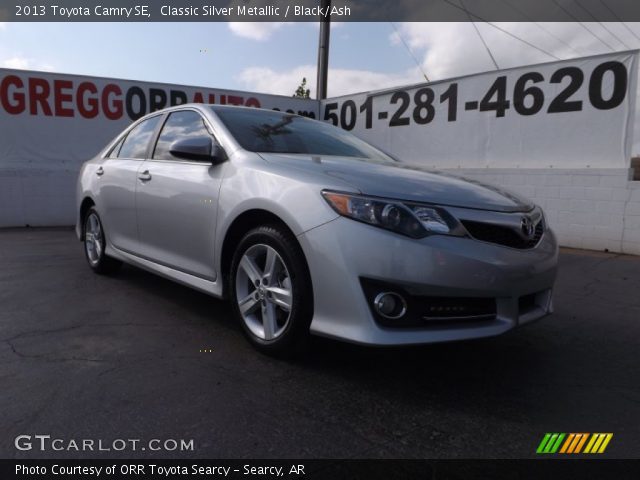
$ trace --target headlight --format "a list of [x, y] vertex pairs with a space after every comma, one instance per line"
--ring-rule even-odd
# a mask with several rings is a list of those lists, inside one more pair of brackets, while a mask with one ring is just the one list
[[357, 195], [327, 191], [323, 191], [322, 195], [332, 208], [341, 215], [414, 238], [422, 238], [430, 234], [450, 234], [455, 227], [456, 223], [455, 219], [442, 208], [394, 201]]

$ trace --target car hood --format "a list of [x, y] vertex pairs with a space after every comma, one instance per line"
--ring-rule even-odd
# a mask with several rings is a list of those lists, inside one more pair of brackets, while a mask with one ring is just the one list
[[259, 153], [268, 162], [279, 164], [294, 169], [322, 175], [348, 183], [363, 194], [401, 200], [504, 212], [529, 211], [534, 207], [531, 202], [512, 193], [490, 185], [413, 165], [401, 163], [378, 163], [350, 157], [324, 156], [297, 154], [285, 154]]

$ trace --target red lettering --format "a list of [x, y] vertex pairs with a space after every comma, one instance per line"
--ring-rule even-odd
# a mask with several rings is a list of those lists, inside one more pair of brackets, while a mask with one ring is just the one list
[[239, 96], [229, 95], [228, 98], [228, 103], [232, 105], [243, 105], [244, 101], [244, 98]]
[[[108, 84], [101, 89], [93, 81], [82, 81], [76, 85], [73, 80], [63, 79], [47, 79], [36, 77], [23, 78], [17, 75], [8, 75], [0, 78], [0, 107], [7, 113], [13, 115], [24, 113], [28, 110], [31, 115], [66, 117], [78, 116], [87, 119], [93, 119], [103, 113], [107, 119], [117, 120], [123, 117], [125, 110], [124, 94], [120, 86], [112, 83]], [[243, 105], [260, 108], [262, 103], [256, 98], [230, 94], [219, 95], [209, 92], [194, 92], [193, 103], [202, 103], [215, 104], [216, 100], [222, 105]], [[150, 88], [149, 93], [150, 110], [154, 110], [165, 107], [167, 103], [174, 105], [186, 103], [189, 99], [185, 92], [171, 89], [168, 94], [162, 89]], [[140, 100], [145, 102], [144, 92], [140, 89]]]
[[29, 78], [29, 103], [31, 115], [38, 115], [38, 105], [39, 105], [44, 115], [48, 116], [52, 116], [52, 112], [48, 100], [50, 93], [50, 87], [48, 82], [41, 78]]
[[101, 99], [102, 107], [106, 117], [111, 120], [116, 120], [122, 117], [123, 113], [123, 103], [121, 99], [115, 99], [110, 102], [110, 96], [114, 94], [117, 98], [122, 95], [121, 88], [114, 84], [108, 84], [103, 90]]
[[85, 94], [88, 93], [95, 95], [97, 94], [97, 87], [91, 82], [83, 82], [78, 86], [76, 103], [77, 101], [77, 108], [81, 116], [88, 119], [95, 118], [99, 113], [99, 106], [98, 99], [94, 96], [85, 99]]
[[24, 93], [18, 91], [13, 93], [12, 98], [10, 96], [9, 89], [12, 85], [18, 89], [22, 89], [24, 85], [21, 79], [13, 74], [4, 78], [0, 84], [0, 102], [6, 112], [13, 115], [23, 113], [25, 109], [26, 102]]
[[74, 117], [74, 110], [63, 105], [74, 100], [71, 93], [67, 93], [63, 90], [69, 90], [73, 88], [73, 83], [68, 80], [54, 80], [53, 84], [54, 88], [54, 95], [55, 115], [59, 117]]
[[[204, 103], [204, 95], [200, 92], [196, 92], [193, 99], [193, 103]], [[209, 92], [208, 97], [208, 104], [215, 104], [215, 94]], [[224, 95], [222, 95], [220, 99], [224, 99]]]

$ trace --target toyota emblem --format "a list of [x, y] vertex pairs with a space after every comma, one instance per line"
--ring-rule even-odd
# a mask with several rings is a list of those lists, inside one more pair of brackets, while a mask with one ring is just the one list
[[534, 234], [535, 230], [533, 222], [531, 218], [527, 216], [526, 216], [522, 218], [521, 223], [521, 229], [523, 233], [526, 238], [532, 238]]

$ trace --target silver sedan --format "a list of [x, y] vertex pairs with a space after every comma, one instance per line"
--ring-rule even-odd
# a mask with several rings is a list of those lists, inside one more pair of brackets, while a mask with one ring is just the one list
[[523, 199], [497, 188], [404, 164], [348, 133], [322, 122], [279, 111], [212, 105], [182, 105], [147, 115], [122, 132], [99, 155], [83, 164], [77, 184], [77, 236], [82, 241], [89, 266], [97, 273], [112, 273], [124, 262], [156, 273], [209, 294], [230, 299], [234, 313], [251, 343], [268, 354], [285, 355], [299, 350], [310, 333], [364, 344], [381, 345], [417, 344], [493, 336], [550, 314], [558, 254], [557, 242], [540, 208]]

